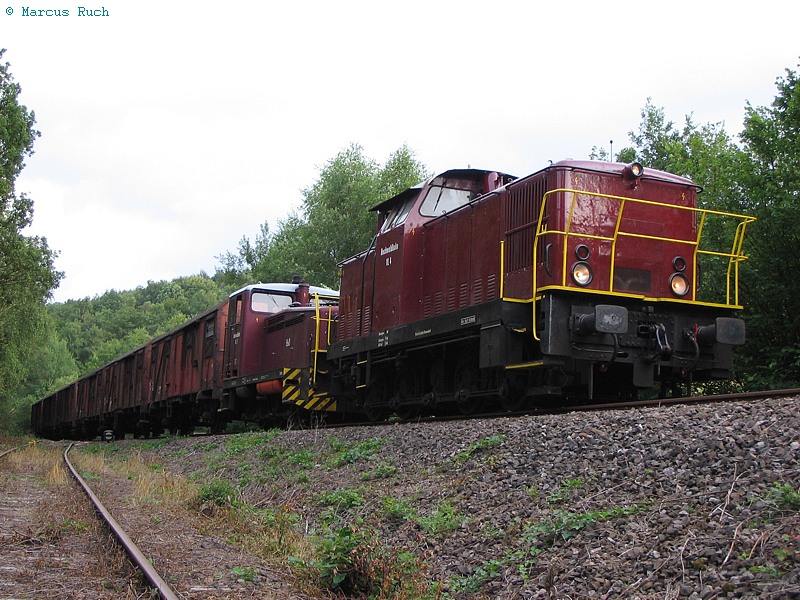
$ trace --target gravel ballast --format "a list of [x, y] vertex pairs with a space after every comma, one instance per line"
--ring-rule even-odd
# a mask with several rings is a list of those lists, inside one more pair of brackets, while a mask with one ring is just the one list
[[299, 514], [299, 526], [311, 536], [347, 526], [374, 531], [387, 548], [411, 550], [426, 567], [426, 578], [438, 584], [442, 597], [529, 598], [800, 598], [799, 544], [800, 540], [800, 397], [747, 402], [445, 422], [407, 423], [193, 439], [175, 439], [151, 452], [169, 470], [203, 481], [226, 477], [238, 485], [246, 502], [259, 506], [287, 507]]

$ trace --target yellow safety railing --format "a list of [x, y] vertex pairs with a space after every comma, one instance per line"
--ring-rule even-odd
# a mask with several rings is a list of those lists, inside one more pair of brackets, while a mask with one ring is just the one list
[[312, 293], [315, 312], [314, 318], [315, 322], [315, 329], [313, 355], [313, 364], [311, 385], [314, 386], [316, 382], [318, 359], [319, 353], [328, 351], [320, 349], [320, 335], [321, 325], [324, 321], [327, 325], [326, 330], [326, 348], [330, 346], [333, 327], [332, 326], [334, 318], [332, 317], [333, 311], [329, 310], [325, 316], [322, 316], [320, 308], [322, 300], [338, 302], [338, 297]]
[[[600, 290], [612, 294], [618, 241], [622, 238], [635, 238], [690, 246], [694, 248], [692, 255], [692, 279], [697, 282], [698, 259], [700, 255], [718, 256], [728, 260], [726, 276], [726, 298], [724, 303], [706, 303], [723, 306], [740, 308], [738, 291], [739, 275], [739, 264], [748, 258], [742, 253], [743, 241], [747, 225], [755, 221], [754, 217], [715, 210], [684, 206], [573, 189], [557, 189], [549, 191], [544, 195], [540, 210], [533, 252], [534, 266], [536, 264], [539, 241], [544, 235], [559, 235], [564, 237], [565, 241], [572, 237], [579, 237], [583, 239], [595, 239], [611, 243], [611, 261], [608, 290]], [[621, 230], [624, 219], [626, 208], [632, 205], [648, 206], [660, 211], [662, 215], [666, 215], [666, 211], [688, 211], [698, 216], [695, 239], [649, 235]], [[616, 218], [613, 229], [613, 235], [605, 236], [573, 231], [573, 219], [580, 201], [590, 202], [597, 198], [611, 200], [618, 203]], [[737, 222], [730, 249], [726, 251], [714, 250], [701, 247], [706, 220], [711, 215]], [[547, 229], [543, 218], [547, 211], [547, 203], [555, 198], [557, 194], [562, 194], [565, 200], [572, 196], [564, 230]], [[564, 242], [562, 256], [562, 276], [561, 287], [567, 287], [568, 244]], [[691, 287], [691, 298], [683, 301], [687, 302], [697, 302], [697, 285]], [[536, 280], [536, 269], [533, 268], [533, 290], [539, 291]]]
[[[756, 221], [755, 217], [702, 208], [691, 207], [580, 190], [561, 188], [546, 192], [540, 206], [532, 252], [532, 298], [505, 298], [504, 293], [504, 243], [501, 241], [501, 297], [506, 301], [529, 302], [535, 303], [543, 291], [553, 289], [566, 289], [576, 292], [608, 294], [641, 298], [648, 300], [665, 300], [741, 309], [739, 298], [739, 265], [747, 259], [742, 250], [746, 229], [749, 224]], [[725, 274], [726, 293], [724, 302], [711, 302], [699, 301], [697, 297], [698, 285], [692, 285], [690, 298], [648, 298], [641, 294], [613, 290], [618, 241], [623, 238], [633, 238], [692, 246], [692, 281], [697, 282], [698, 260], [701, 255], [720, 257], [728, 262]], [[568, 240], [573, 237], [598, 240], [610, 243], [610, 270], [607, 289], [583, 288], [568, 285]], [[696, 233], [693, 239], [651, 235], [621, 230], [627, 208], [635, 205], [652, 207], [663, 215], [670, 211], [687, 211], [696, 215]], [[617, 203], [615, 222], [610, 235], [573, 231], [573, 221], [579, 202], [590, 202], [596, 199], [610, 200]], [[563, 237], [561, 261], [561, 282], [539, 288], [537, 280], [537, 263], [540, 241], [546, 235]], [[736, 223], [730, 249], [716, 250], [701, 246], [708, 216], [716, 216]], [[548, 203], [560, 198], [567, 202], [572, 195], [564, 230], [548, 229], [548, 221], [544, 218], [548, 213]], [[534, 338], [539, 339], [536, 330], [536, 319], [534, 318]]]

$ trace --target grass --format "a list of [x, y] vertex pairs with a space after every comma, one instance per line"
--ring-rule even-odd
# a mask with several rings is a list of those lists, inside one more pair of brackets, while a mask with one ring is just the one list
[[450, 460], [448, 465], [443, 465], [443, 468], [451, 466], [458, 466], [462, 465], [471, 459], [476, 455], [487, 451], [488, 450], [499, 448], [506, 438], [506, 434], [496, 434], [488, 436], [470, 444], [466, 449], [458, 453]]
[[327, 530], [315, 538], [312, 559], [303, 561], [293, 556], [290, 562], [298, 572], [302, 572], [315, 579], [320, 587], [350, 597], [417, 599], [431, 597], [429, 587], [422, 575], [426, 569], [426, 565], [407, 548], [397, 548], [386, 546], [374, 530], [359, 525], [351, 525]]
[[231, 435], [225, 438], [224, 451], [225, 455], [232, 455], [241, 454], [262, 446], [269, 446], [273, 440], [282, 434], [283, 430], [273, 429], [265, 432], [251, 433], [242, 433]]
[[422, 517], [418, 517], [418, 521], [422, 530], [434, 536], [439, 536], [445, 533], [457, 530], [466, 520], [466, 516], [461, 513], [450, 503], [442, 503], [436, 507], [436, 510], [430, 515]]
[[329, 436], [328, 441], [334, 453], [327, 463], [330, 468], [339, 468], [349, 464], [367, 460], [373, 457], [383, 446], [387, 441], [380, 438], [371, 438], [358, 442], [348, 443], [334, 436]]
[[768, 491], [765, 496], [765, 501], [774, 506], [780, 510], [800, 510], [800, 490], [787, 483], [776, 483]]

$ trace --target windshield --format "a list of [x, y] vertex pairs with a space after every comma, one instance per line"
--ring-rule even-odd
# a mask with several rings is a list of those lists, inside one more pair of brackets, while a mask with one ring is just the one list
[[251, 296], [251, 308], [252, 312], [269, 313], [277, 312], [289, 306], [292, 301], [292, 297], [263, 291], [254, 291]]
[[474, 197], [474, 193], [469, 190], [433, 186], [429, 190], [420, 208], [420, 213], [424, 216], [439, 216], [448, 213], [469, 203]]

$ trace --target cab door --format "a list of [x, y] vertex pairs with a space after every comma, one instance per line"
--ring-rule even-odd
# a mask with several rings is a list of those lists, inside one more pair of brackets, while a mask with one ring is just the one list
[[225, 378], [236, 377], [239, 373], [241, 353], [242, 318], [243, 312], [244, 292], [243, 292], [231, 298], [229, 302], [228, 321], [228, 325], [226, 334], [225, 353]]

